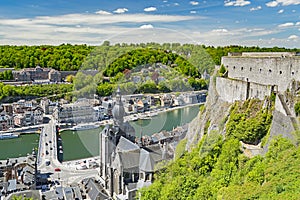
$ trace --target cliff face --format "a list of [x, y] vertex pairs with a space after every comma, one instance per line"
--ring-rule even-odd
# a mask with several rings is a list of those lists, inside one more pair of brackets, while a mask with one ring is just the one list
[[187, 142], [186, 146], [186, 150], [191, 150], [199, 141], [205, 133], [209, 133], [211, 130], [215, 130], [223, 134], [225, 133], [224, 125], [229, 114], [230, 106], [233, 105], [222, 100], [217, 92], [216, 87], [216, 82], [214, 81], [215, 77], [211, 77], [207, 100], [203, 110], [201, 110], [196, 118], [189, 124], [189, 128], [186, 136]]
[[[230, 114], [230, 108], [235, 100], [243, 102], [247, 99], [256, 98], [250, 95], [246, 99], [244, 94], [245, 90], [232, 92], [232, 88], [243, 88], [244, 82], [240, 80], [229, 79], [225, 78], [213, 78], [212, 76], [208, 93], [207, 101], [203, 109], [199, 113], [197, 117], [190, 123], [186, 139], [187, 139], [186, 150], [190, 150], [197, 145], [199, 141], [205, 133], [209, 134], [213, 130], [214, 130], [221, 134], [226, 135], [225, 125]], [[287, 95], [276, 91], [275, 106], [272, 121], [269, 133], [264, 139], [263, 146], [259, 145], [256, 147], [263, 149], [262, 153], [267, 153], [270, 141], [276, 136], [281, 135], [296, 144], [297, 144], [295, 134], [298, 129], [299, 125], [298, 121], [293, 110], [293, 102], [288, 99]], [[273, 91], [268, 85], [260, 91], [265, 95], [260, 95], [258, 99], [264, 101], [262, 97], [270, 96]], [[225, 82], [223, 80], [230, 81], [230, 86], [234, 85], [234, 87], [228, 87], [228, 84], [219, 84]], [[267, 104], [266, 99], [264, 104]], [[251, 86], [251, 83], [247, 84]], [[295, 87], [292, 91], [295, 91]], [[255, 93], [259, 95], [259, 92]]]

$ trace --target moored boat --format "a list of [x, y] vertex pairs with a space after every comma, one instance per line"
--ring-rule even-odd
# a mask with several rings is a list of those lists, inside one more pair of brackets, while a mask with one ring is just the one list
[[0, 140], [6, 139], [10, 139], [19, 137], [19, 135], [18, 134], [10, 133], [2, 133], [4, 134], [0, 134]]
[[80, 130], [84, 130], [95, 129], [99, 127], [99, 125], [93, 124], [80, 124], [78, 125], [73, 127], [69, 130], [77, 131]]

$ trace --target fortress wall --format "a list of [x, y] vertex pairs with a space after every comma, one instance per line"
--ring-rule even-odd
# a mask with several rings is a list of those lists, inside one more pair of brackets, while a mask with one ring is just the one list
[[265, 85], [254, 83], [250, 83], [249, 92], [249, 94], [248, 98], [256, 98], [262, 100], [264, 100], [266, 96], [270, 96], [271, 94], [271, 86], [267, 85]]
[[226, 102], [232, 103], [238, 100], [238, 101], [242, 100], [246, 100], [247, 86], [247, 82], [242, 81], [238, 80], [234, 80], [218, 77], [216, 79], [216, 88], [217, 92], [221, 99], [222, 100]]
[[287, 88], [290, 81], [294, 79], [300, 82], [300, 57], [257, 57], [235, 56], [226, 56], [222, 58], [222, 64], [228, 68], [228, 77], [246, 80], [250, 82], [254, 82], [266, 85], [278, 85], [278, 91], [285, 91]]
[[216, 89], [218, 94], [222, 100], [227, 102], [232, 103], [235, 101], [240, 101], [245, 100], [249, 98], [257, 98], [261, 100], [264, 100], [266, 96], [270, 96], [271, 94], [271, 86], [254, 83], [247, 83], [246, 81], [230, 79], [218, 77], [216, 79]]
[[281, 100], [280, 100], [278, 95], [276, 95], [275, 104], [275, 110], [279, 111], [281, 113], [285, 116], [287, 116], [287, 114], [282, 104]]

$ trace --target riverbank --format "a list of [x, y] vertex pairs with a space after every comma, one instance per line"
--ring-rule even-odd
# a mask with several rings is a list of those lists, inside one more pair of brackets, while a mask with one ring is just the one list
[[[180, 109], [191, 107], [199, 105], [204, 105], [203, 101], [202, 103], [191, 104], [173, 107], [167, 108], [159, 108], [154, 110], [148, 111], [141, 113], [129, 114], [131, 115], [124, 116], [124, 119], [125, 123], [127, 120], [128, 122], [140, 120], [148, 120], [152, 119], [152, 117], [156, 116], [161, 113], [168, 112]], [[107, 119], [109, 120], [105, 120], [94, 122], [81, 124], [81, 125], [94, 126], [92, 125], [100, 126], [104, 126], [108, 124], [113, 124], [113, 119]], [[73, 128], [73, 125], [72, 127], [68, 127], [60, 128], [60, 132], [61, 132], [74, 129]], [[62, 124], [60, 125], [64, 125], [66, 124]], [[91, 129], [93, 129], [92, 127]]]
[[11, 133], [17, 134], [20, 135], [27, 134], [31, 134], [40, 133], [41, 128], [45, 127], [44, 126], [44, 124], [42, 124], [40, 125], [29, 126], [27, 127], [14, 128], [4, 131], [0, 131], [0, 134]]

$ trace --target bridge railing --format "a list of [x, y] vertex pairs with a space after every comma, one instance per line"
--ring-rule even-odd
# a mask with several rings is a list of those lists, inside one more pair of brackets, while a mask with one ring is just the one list
[[40, 133], [39, 142], [38, 150], [37, 159], [37, 165], [40, 165], [41, 161], [42, 151], [43, 153], [42, 146], [42, 140], [44, 132], [44, 127], [43, 127]]

